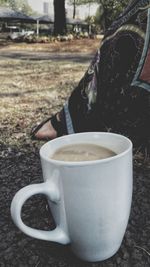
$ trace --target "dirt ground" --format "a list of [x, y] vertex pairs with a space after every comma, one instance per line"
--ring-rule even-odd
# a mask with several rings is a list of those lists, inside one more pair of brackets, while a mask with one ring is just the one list
[[[16, 192], [23, 187], [30, 184], [38, 183], [42, 181], [42, 174], [39, 156], [39, 148], [45, 143], [30, 140], [30, 131], [32, 127], [46, 117], [58, 111], [65, 101], [84, 73], [88, 66], [91, 58], [98, 46], [99, 40], [77, 40], [71, 43], [37, 44], [30, 45], [22, 44], [0, 43], [0, 97], [1, 101], [0, 116], [0, 208], [1, 212], [0, 221], [0, 267], [50, 267], [112, 267], [116, 266], [125, 267], [150, 267], [150, 166], [149, 160], [142, 155], [134, 155], [134, 175], [133, 184], [134, 186], [131, 213], [129, 223], [120, 249], [113, 257], [103, 262], [91, 263], [81, 261], [74, 256], [70, 250], [70, 246], [64, 246], [49, 242], [42, 241], [31, 238], [22, 233], [13, 223], [10, 214], [10, 205], [13, 197]], [[22, 214], [24, 222], [28, 225], [35, 228], [48, 230], [54, 227], [53, 217], [49, 214], [47, 201], [42, 195], [31, 198], [24, 206]]]

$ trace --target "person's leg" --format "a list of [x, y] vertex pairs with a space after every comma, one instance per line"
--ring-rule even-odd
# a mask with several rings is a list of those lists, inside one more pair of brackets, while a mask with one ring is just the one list
[[53, 139], [57, 137], [57, 132], [53, 127], [51, 123], [51, 120], [49, 120], [35, 133], [35, 137], [38, 139], [42, 139], [40, 140], [48, 138], [50, 139]]
[[32, 139], [45, 140], [50, 140], [63, 135], [69, 134], [74, 132], [72, 128], [71, 127], [71, 119], [68, 113], [69, 112], [66, 104], [61, 111], [43, 121], [32, 129], [31, 133], [31, 137]]
[[97, 127], [97, 122], [95, 117], [96, 111], [96, 102], [98, 75], [99, 51], [96, 54], [83, 78], [81, 80], [78, 85], [73, 91], [71, 95], [69, 96], [68, 101], [64, 106], [62, 110], [55, 115], [48, 119], [43, 122], [32, 130], [31, 135], [33, 139], [42, 139], [40, 140], [49, 139], [53, 139], [59, 136], [70, 134], [77, 132], [92, 131], [96, 131]]

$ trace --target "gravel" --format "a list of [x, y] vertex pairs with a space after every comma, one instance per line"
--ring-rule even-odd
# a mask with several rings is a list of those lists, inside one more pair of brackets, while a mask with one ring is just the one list
[[[26, 143], [24, 142], [21, 147], [11, 146], [7, 146], [2, 143], [0, 145], [0, 160], [1, 164], [0, 183], [0, 208], [1, 212], [0, 225], [0, 267], [9, 267], [13, 266], [18, 267], [46, 267], [50, 266], [57, 267], [75, 267], [79, 266], [88, 267], [111, 267], [115, 266], [126, 267], [150, 267], [150, 261], [150, 199], [149, 195], [150, 189], [150, 165], [142, 159], [134, 161], [134, 182], [133, 199], [130, 218], [126, 232], [120, 250], [111, 258], [102, 262], [90, 263], [81, 261], [74, 256], [70, 250], [70, 247], [57, 244], [50, 242], [42, 241], [31, 238], [22, 233], [14, 224], [10, 215], [10, 205], [13, 197], [18, 190], [29, 184], [38, 183], [42, 181], [42, 174], [39, 156], [39, 146], [42, 145], [35, 142]], [[53, 229], [55, 226], [52, 216], [49, 212], [47, 201], [43, 196], [38, 195], [27, 201], [23, 208], [23, 219], [26, 224], [32, 227], [46, 230]]]

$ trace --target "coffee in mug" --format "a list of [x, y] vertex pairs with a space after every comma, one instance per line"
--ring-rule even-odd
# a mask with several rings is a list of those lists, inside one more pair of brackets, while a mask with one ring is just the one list
[[74, 162], [98, 160], [108, 158], [116, 155], [116, 153], [110, 149], [107, 148], [99, 145], [91, 144], [85, 143], [87, 144], [82, 143], [80, 144], [76, 144], [64, 146], [61, 148], [55, 151], [55, 153], [50, 157], [53, 159], [63, 161], [76, 161]]
[[[70, 244], [71, 249], [78, 258], [87, 261], [101, 261], [107, 259], [115, 254], [121, 245], [127, 226], [131, 208], [133, 168], [132, 163], [132, 144], [130, 140], [122, 135], [112, 133], [98, 132], [87, 132], [68, 135], [57, 138], [44, 144], [40, 150], [40, 154], [43, 176], [43, 183], [29, 185], [21, 189], [14, 197], [11, 204], [11, 216], [16, 225], [26, 234], [32, 237], [48, 241], [51, 241], [63, 244]], [[37, 194], [43, 194], [47, 196], [48, 202], [57, 227], [53, 230], [47, 231], [32, 228], [26, 225], [22, 220], [22, 215], [21, 211], [24, 203], [31, 197]], [[72, 156], [68, 156], [67, 161], [58, 160], [52, 158], [57, 151], [64, 151], [64, 147], [71, 150], [77, 148], [81, 149], [79, 154], [82, 154], [83, 148], [90, 148], [93, 154], [93, 149], [90, 145], [98, 150], [102, 147], [112, 151], [117, 155], [106, 158], [95, 160], [85, 161], [85, 154], [82, 161], [68, 161]]]

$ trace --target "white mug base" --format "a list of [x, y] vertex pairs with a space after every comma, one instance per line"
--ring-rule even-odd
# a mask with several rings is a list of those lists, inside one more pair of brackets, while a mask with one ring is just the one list
[[88, 253], [82, 251], [82, 252], [75, 249], [71, 247], [72, 252], [73, 252], [75, 256], [76, 254], [76, 257], [84, 261], [91, 262], [98, 262], [106, 260], [110, 258], [115, 255], [118, 251], [121, 245], [120, 243], [118, 247], [118, 244], [116, 247], [110, 248], [110, 250], [107, 249], [107, 251], [101, 251], [100, 249], [94, 250], [96, 251], [92, 254]]

